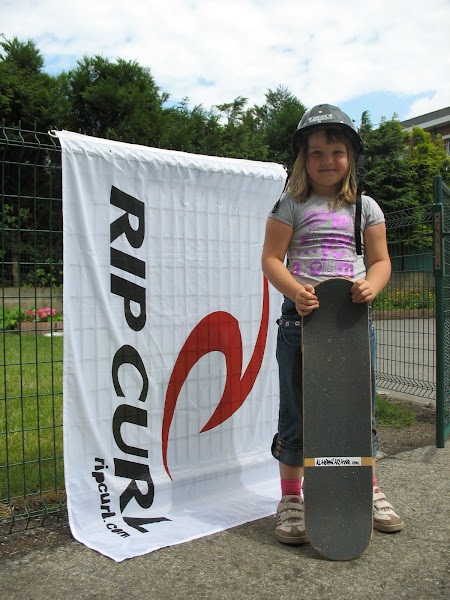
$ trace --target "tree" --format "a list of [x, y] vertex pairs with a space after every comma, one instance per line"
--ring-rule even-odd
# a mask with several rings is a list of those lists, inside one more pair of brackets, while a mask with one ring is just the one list
[[68, 129], [79, 130], [86, 134], [101, 137], [146, 143], [157, 146], [164, 130], [164, 114], [162, 106], [169, 97], [156, 84], [148, 68], [140, 66], [137, 62], [124, 60], [119, 58], [114, 62], [97, 55], [93, 57], [85, 57], [79, 61], [76, 69], [69, 71], [65, 84], [69, 110], [66, 121]]
[[239, 126], [242, 122], [242, 116], [243, 116], [245, 107], [249, 99], [239, 96], [234, 101], [230, 103], [226, 103], [215, 106], [219, 111], [225, 114], [227, 121], [226, 125]]
[[292, 137], [302, 116], [306, 112], [306, 107], [285, 87], [280, 84], [275, 91], [270, 89], [265, 93], [266, 100], [263, 106], [255, 106], [253, 111], [264, 134], [264, 142], [269, 148], [267, 156], [268, 160], [284, 164], [288, 169], [292, 163], [292, 152], [291, 147]]
[[58, 121], [64, 108], [64, 104], [59, 94], [59, 88], [56, 80], [42, 71], [44, 63], [43, 57], [32, 41], [22, 42], [15, 37], [11, 40], [4, 38], [0, 45], [4, 52], [0, 54], [0, 114], [11, 127], [18, 127], [20, 122], [21, 127], [25, 129], [33, 129], [35, 125], [38, 130], [46, 131]]
[[245, 109], [248, 99], [238, 96], [233, 102], [217, 105], [216, 108], [223, 113], [227, 121], [222, 127], [221, 132], [221, 141], [217, 152], [219, 155], [236, 157], [252, 160], [266, 160], [268, 148], [263, 139], [263, 134], [258, 125], [258, 122], [252, 109]]
[[165, 110], [165, 126], [161, 143], [163, 147], [172, 149], [209, 154], [215, 154], [220, 143], [221, 127], [219, 121], [219, 116], [213, 111], [207, 111], [200, 105], [195, 106], [192, 110], [189, 109], [188, 102], [188, 98], [184, 98], [179, 104]]
[[[51, 157], [45, 142], [38, 151], [29, 147], [35, 145], [39, 130], [46, 132], [59, 121], [65, 105], [60, 96], [57, 81], [42, 71], [44, 63], [42, 55], [31, 40], [23, 43], [16, 38], [9, 40], [3, 37], [0, 46], [4, 52], [0, 56], [0, 115], [8, 126], [0, 144], [5, 168], [2, 184], [2, 208], [0, 219], [3, 241], [1, 254], [4, 266], [4, 277], [17, 287], [27, 275], [25, 264], [39, 263], [44, 266], [53, 252], [62, 250], [62, 238], [56, 234], [52, 236], [52, 250], [49, 249], [49, 239], [50, 222], [54, 229], [61, 229], [61, 205], [56, 202], [45, 202], [37, 198], [58, 197], [56, 188], [49, 194], [49, 172]], [[48, 273], [47, 266], [41, 270]]]
[[405, 161], [409, 168], [411, 178], [413, 185], [413, 194], [415, 203], [430, 209], [434, 201], [433, 194], [433, 179], [435, 175], [441, 175], [445, 183], [450, 183], [450, 159], [447, 155], [443, 145], [441, 136], [437, 135], [434, 140], [429, 132], [425, 131], [419, 127], [414, 127], [408, 138], [409, 146], [408, 153], [406, 154]]
[[413, 206], [417, 204], [414, 199], [413, 188], [408, 164], [404, 159], [407, 148], [407, 137], [398, 120], [384, 120], [376, 130], [372, 128], [369, 114], [366, 110], [362, 116], [361, 126], [359, 131], [364, 143], [365, 173], [366, 182], [365, 187], [366, 193], [374, 197], [385, 211], [399, 210]]

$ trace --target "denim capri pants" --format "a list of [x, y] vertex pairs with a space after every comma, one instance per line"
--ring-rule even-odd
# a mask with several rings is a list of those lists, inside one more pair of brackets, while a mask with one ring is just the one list
[[[272, 456], [284, 464], [292, 466], [303, 466], [303, 460], [302, 367], [302, 317], [297, 313], [294, 302], [286, 298], [282, 307], [282, 314], [278, 322], [278, 331], [276, 355], [279, 367], [280, 407], [279, 412], [278, 431], [274, 437], [272, 445]], [[377, 455], [378, 444], [377, 431], [375, 421], [375, 398], [376, 394], [375, 381], [375, 369], [376, 351], [375, 332], [372, 319], [369, 319], [372, 383], [372, 427], [373, 457]]]

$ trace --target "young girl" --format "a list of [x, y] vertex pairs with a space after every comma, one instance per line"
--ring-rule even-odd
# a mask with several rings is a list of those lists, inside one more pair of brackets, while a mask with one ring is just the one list
[[[301, 317], [320, 309], [314, 286], [319, 282], [334, 276], [346, 276], [354, 281], [351, 291], [353, 303], [372, 302], [388, 281], [392, 269], [387, 248], [384, 215], [376, 202], [366, 195], [361, 198], [360, 228], [364, 256], [357, 252], [355, 232], [355, 209], [358, 192], [355, 175], [357, 160], [362, 151], [362, 141], [352, 120], [337, 107], [323, 104], [306, 111], [293, 137], [293, 148], [296, 158], [286, 192], [277, 203], [268, 218], [262, 258], [262, 268], [267, 278], [285, 297], [278, 325], [277, 355], [280, 383], [280, 405], [278, 429], [272, 445], [272, 454], [279, 461], [282, 495], [277, 511], [276, 538], [282, 543], [299, 544], [307, 542], [301, 492], [303, 469], [303, 449], [301, 349]], [[401, 530], [405, 525], [376, 485], [374, 460], [373, 504], [374, 528], [392, 533]], [[370, 321], [372, 368], [373, 456], [377, 454], [377, 434], [375, 426], [375, 333]], [[287, 266], [283, 263], [287, 254]]]

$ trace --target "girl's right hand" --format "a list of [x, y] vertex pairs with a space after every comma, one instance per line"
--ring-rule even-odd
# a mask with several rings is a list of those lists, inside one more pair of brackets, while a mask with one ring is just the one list
[[301, 316], [305, 316], [309, 314], [313, 310], [319, 308], [319, 303], [313, 286], [309, 284], [301, 287], [297, 292], [295, 296], [295, 303], [297, 311]]

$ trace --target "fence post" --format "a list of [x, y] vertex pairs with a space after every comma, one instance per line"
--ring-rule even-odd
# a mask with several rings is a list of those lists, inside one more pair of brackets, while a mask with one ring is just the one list
[[436, 175], [433, 180], [434, 190], [433, 219], [433, 244], [434, 258], [433, 271], [435, 279], [436, 299], [436, 446], [442, 449], [445, 445], [444, 427], [445, 413], [445, 382], [444, 378], [445, 372], [445, 332], [444, 321], [445, 317], [444, 310], [444, 280], [445, 268], [443, 234], [443, 225], [444, 221], [442, 195], [442, 178]]

